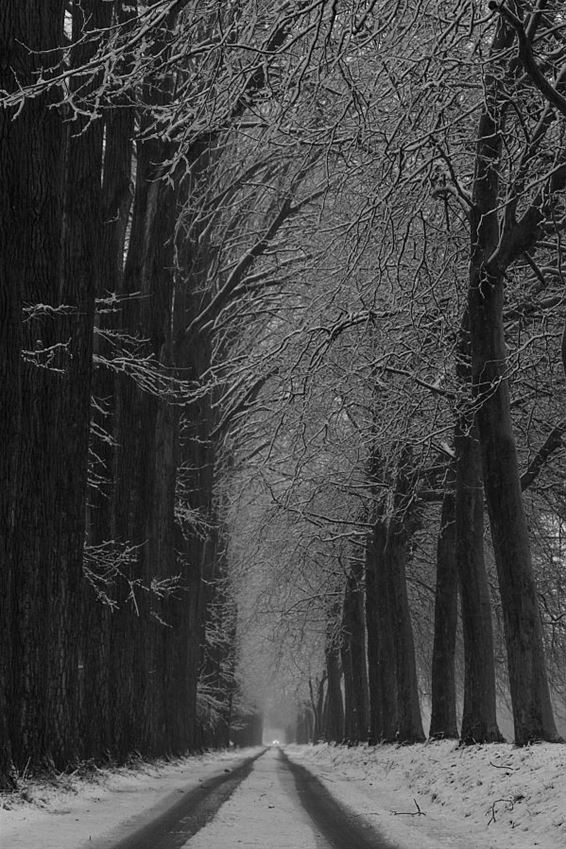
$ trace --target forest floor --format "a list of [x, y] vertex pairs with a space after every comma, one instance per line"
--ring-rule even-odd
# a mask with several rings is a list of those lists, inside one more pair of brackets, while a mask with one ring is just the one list
[[[406, 747], [388, 746], [347, 748], [340, 746], [284, 746], [286, 756], [315, 774], [337, 800], [346, 805], [361, 822], [369, 821], [389, 843], [403, 849], [431, 849], [449, 845], [453, 849], [562, 849], [566, 844], [566, 745], [541, 744], [519, 749], [507, 744], [459, 748], [455, 742], [446, 741]], [[80, 849], [84, 846], [109, 847], [172, 805], [181, 793], [219, 774], [230, 772], [245, 758], [260, 750], [244, 750], [208, 754], [155, 764], [138, 763], [134, 767], [63, 775], [50, 781], [23, 780], [17, 793], [0, 795], [0, 844], [3, 849]], [[238, 789], [211, 824], [228, 816], [245, 821], [250, 818], [249, 838], [236, 841], [241, 845], [272, 847], [269, 832], [259, 836], [253, 810]], [[275, 817], [284, 804], [270, 799], [265, 806]], [[258, 798], [266, 798], [266, 780], [262, 781]], [[277, 847], [286, 845], [278, 831]], [[205, 840], [208, 849], [217, 849], [209, 840]], [[290, 841], [288, 849], [295, 849], [298, 843]], [[238, 815], [238, 797], [243, 801]]]

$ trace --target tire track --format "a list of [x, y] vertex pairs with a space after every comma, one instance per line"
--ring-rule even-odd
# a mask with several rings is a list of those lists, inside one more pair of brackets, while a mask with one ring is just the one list
[[111, 845], [110, 849], [179, 849], [212, 819], [220, 808], [252, 771], [254, 762], [266, 752], [264, 748], [259, 754], [247, 759], [227, 775], [220, 775], [207, 780], [197, 787], [187, 792], [166, 811], [147, 824], [126, 837]]

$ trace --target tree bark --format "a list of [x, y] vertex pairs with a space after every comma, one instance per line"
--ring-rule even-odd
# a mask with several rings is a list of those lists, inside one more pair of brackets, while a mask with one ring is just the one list
[[434, 637], [432, 661], [432, 680], [431, 717], [429, 737], [439, 739], [454, 739], [458, 737], [456, 709], [455, 661], [457, 622], [457, 590], [458, 580], [456, 564], [455, 493], [455, 476], [454, 463], [450, 462], [442, 504], [440, 522], [440, 531], [437, 545]]
[[343, 611], [342, 663], [344, 675], [345, 703], [345, 725], [344, 732], [346, 741], [355, 744], [367, 740], [368, 730], [368, 694], [365, 621], [364, 564], [360, 558], [351, 561], [345, 592]]
[[525, 214], [520, 222], [499, 218], [500, 194], [500, 159], [508, 94], [503, 83], [511, 73], [505, 66], [505, 56], [515, 37], [514, 29], [503, 19], [499, 19], [492, 46], [493, 66], [486, 75], [486, 107], [481, 115], [477, 134], [476, 161], [472, 195], [470, 268], [468, 294], [472, 355], [472, 380], [480, 439], [484, 482], [502, 603], [516, 744], [521, 745], [539, 739], [554, 741], [559, 739], [555, 726], [546, 671], [540, 615], [532, 565], [529, 537], [523, 506], [515, 441], [511, 418], [503, 314], [505, 270], [525, 246], [527, 239], [535, 242], [542, 211], [536, 206]]
[[393, 742], [397, 739], [398, 717], [396, 662], [396, 646], [393, 629], [392, 603], [389, 578], [386, 571], [385, 549], [386, 545], [386, 529], [383, 520], [377, 520], [372, 534], [368, 535], [366, 557], [366, 611], [370, 708], [369, 725], [369, 742], [373, 744], [380, 742]]
[[409, 449], [403, 449], [398, 465], [393, 503], [394, 512], [388, 523], [385, 555], [391, 590], [397, 665], [397, 713], [398, 717], [397, 740], [403, 743], [421, 742], [425, 739], [421, 717], [413, 634], [407, 590], [406, 573], [410, 540], [419, 522], [416, 506], [413, 499], [411, 480], [411, 455]]
[[[64, 319], [59, 311], [49, 314], [43, 308], [27, 318], [21, 344], [30, 353], [21, 368], [21, 409], [16, 406], [17, 438], [17, 493], [11, 505], [10, 540], [12, 641], [9, 719], [13, 754], [17, 767], [52, 762], [63, 766], [77, 754], [74, 696], [77, 667], [71, 631], [81, 567], [80, 523], [75, 522], [79, 507], [72, 502], [82, 465], [74, 477], [73, 462], [79, 455], [83, 432], [82, 409], [74, 427], [62, 413], [61, 392], [71, 392], [87, 358], [78, 313]], [[63, 194], [64, 134], [62, 116], [54, 104], [60, 93], [48, 92], [28, 101], [9, 129], [14, 142], [19, 139], [20, 148], [9, 166], [13, 173], [9, 178], [7, 198], [12, 207], [13, 246], [6, 257], [12, 264], [10, 287], [16, 300], [9, 301], [12, 320], [20, 300], [31, 306], [38, 304], [57, 309], [65, 300], [61, 261]], [[63, 35], [64, 2], [43, 2], [4, 3], [2, 15], [3, 67], [10, 78], [14, 69], [19, 85], [34, 82], [41, 65], [58, 62]], [[69, 304], [77, 311], [84, 304], [82, 291], [79, 298]], [[11, 323], [12, 345], [17, 342], [17, 325]], [[7, 87], [13, 89], [17, 79], [12, 76]], [[70, 362], [71, 352], [81, 361]]]
[[477, 418], [480, 436], [484, 482], [502, 603], [516, 744], [523, 745], [536, 740], [555, 741], [559, 739], [554, 720], [546, 671], [541, 621], [533, 573], [529, 538], [522, 500], [519, 469], [511, 419], [508, 387], [505, 373], [506, 353], [503, 334], [503, 280], [489, 275], [477, 254], [472, 260], [469, 299], [472, 339], [472, 361], [474, 394], [479, 403]]
[[[125, 106], [109, 111], [105, 123], [105, 148], [102, 191], [101, 271], [97, 298], [104, 299], [123, 293], [123, 272], [126, 229], [132, 198], [131, 180], [134, 120], [133, 110]], [[82, 650], [83, 682], [81, 689], [81, 736], [84, 756], [98, 758], [113, 750], [113, 728], [116, 720], [111, 707], [111, 671], [113, 618], [123, 616], [119, 611], [113, 614], [109, 605], [97, 598], [92, 586], [85, 580], [83, 594], [84, 621]], [[116, 422], [116, 376], [110, 368], [95, 363], [93, 374], [93, 399], [92, 422], [97, 434], [91, 434], [92, 451], [96, 458], [91, 474], [95, 477], [97, 483], [88, 490], [87, 541], [93, 547], [113, 540], [112, 506], [114, 501], [114, 477]], [[98, 330], [118, 331], [117, 313], [104, 305], [95, 319]], [[95, 334], [93, 342], [95, 354], [112, 359], [114, 352], [112, 345]], [[118, 582], [114, 575], [106, 589], [112, 601]], [[118, 14], [121, 1], [117, 0], [115, 6]]]
[[344, 731], [344, 710], [342, 698], [340, 656], [339, 647], [332, 642], [326, 650], [327, 690], [324, 711], [324, 737], [327, 742], [339, 742], [343, 739]]
[[497, 725], [493, 633], [489, 587], [484, 559], [483, 526], [483, 494], [480, 451], [475, 426], [462, 423], [456, 428], [455, 445], [457, 469], [456, 492], [456, 558], [460, 584], [461, 606], [464, 646], [464, 701], [461, 734], [463, 743], [497, 742], [503, 740]]

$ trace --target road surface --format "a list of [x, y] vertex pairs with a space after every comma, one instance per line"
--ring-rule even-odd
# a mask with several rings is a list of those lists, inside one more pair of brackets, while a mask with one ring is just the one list
[[309, 771], [289, 760], [281, 749], [272, 747], [245, 761], [241, 766], [186, 793], [174, 807], [140, 830], [114, 845], [113, 849], [235, 849], [247, 847], [266, 849], [393, 849], [363, 819], [341, 806]]

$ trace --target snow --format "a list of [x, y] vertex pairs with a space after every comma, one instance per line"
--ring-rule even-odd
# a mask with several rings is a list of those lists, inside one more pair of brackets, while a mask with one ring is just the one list
[[[300, 806], [292, 777], [288, 770], [282, 771], [277, 768], [276, 749], [271, 749], [254, 765], [254, 769], [248, 779], [239, 786], [233, 795], [222, 807], [213, 821], [206, 826], [184, 845], [189, 849], [232, 849], [236, 846], [257, 847], [264, 849], [317, 849], [320, 845], [319, 837], [310, 819]], [[284, 781], [285, 771], [288, 780]]]
[[172, 762], [141, 763], [133, 767], [113, 770], [103, 769], [97, 771], [95, 778], [82, 778], [78, 773], [60, 777], [56, 783], [24, 781], [19, 794], [0, 794], [0, 849], [80, 849], [83, 845], [93, 849], [108, 849], [117, 841], [143, 825], [175, 803], [181, 792], [198, 786], [201, 782], [236, 766], [257, 750], [248, 749], [181, 758]]
[[[336, 798], [373, 824], [383, 836], [401, 849], [437, 849], [440, 845], [458, 849], [556, 849], [566, 847], [566, 745], [539, 744], [521, 749], [505, 744], [459, 748], [455, 742], [445, 741], [402, 747], [285, 746], [286, 755], [314, 772]], [[94, 778], [62, 777], [57, 786], [26, 780], [19, 793], [0, 796], [0, 847], [7, 849], [110, 849], [111, 845], [175, 802], [179, 793], [239, 763], [258, 749], [217, 753], [115, 771], [99, 770]], [[274, 748], [256, 762], [253, 771], [208, 825], [186, 843], [187, 849], [219, 849], [237, 846], [262, 847], [266, 849], [313, 849], [323, 844], [296, 797], [293, 784], [278, 766]]]
[[510, 744], [493, 744], [484, 746], [460, 747], [453, 740], [410, 746], [347, 747], [322, 745], [307, 747], [286, 747], [286, 754], [316, 774], [334, 796], [376, 825], [384, 836], [403, 847], [435, 848], [444, 845], [459, 849], [532, 849], [565, 849], [566, 839], [566, 745], [539, 744], [519, 749]]

